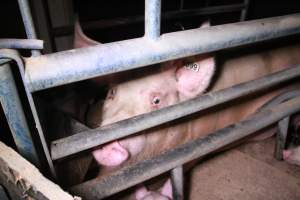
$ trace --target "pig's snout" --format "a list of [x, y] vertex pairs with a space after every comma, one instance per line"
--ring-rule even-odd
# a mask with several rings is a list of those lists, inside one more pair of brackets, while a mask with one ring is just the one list
[[117, 166], [121, 164], [128, 159], [129, 155], [129, 152], [117, 141], [115, 141], [111, 143], [103, 146], [102, 148], [95, 150], [92, 152], [94, 157], [98, 164], [106, 166]]

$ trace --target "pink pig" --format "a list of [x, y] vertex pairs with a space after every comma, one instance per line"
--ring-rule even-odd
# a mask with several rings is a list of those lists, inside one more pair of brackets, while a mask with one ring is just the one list
[[[137, 76], [134, 74], [130, 75], [131, 79], [123, 82], [118, 82], [111, 86], [104, 103], [99, 101], [93, 105], [88, 114], [88, 124], [95, 127], [106, 125], [175, 104], [198, 96], [208, 91], [215, 91], [235, 85], [242, 82], [249, 81], [296, 64], [300, 64], [300, 48], [296, 46], [277, 49], [262, 53], [249, 55], [229, 60], [218, 70], [217, 76], [213, 80], [216, 70], [215, 58], [211, 54], [199, 55], [183, 59], [162, 63], [160, 68]], [[171, 126], [167, 125], [145, 131], [141, 134], [136, 134], [98, 147], [93, 150], [93, 156], [99, 165], [108, 166], [117, 166], [123, 163], [127, 160], [138, 160], [148, 158], [152, 156], [196, 138], [203, 137], [216, 130], [238, 121], [253, 113], [266, 102], [281, 91], [286, 87], [265, 94], [261, 96], [256, 96], [235, 102], [235, 105], [228, 105], [218, 109], [209, 110], [201, 113], [192, 119], [188, 119], [180, 120]], [[75, 47], [82, 47], [91, 45], [100, 44], [86, 37], [77, 22], [75, 32]], [[150, 193], [146, 190], [141, 190], [137, 199], [146, 199], [152, 196], [166, 196], [161, 193]], [[101, 77], [93, 80], [96, 82], [101, 82]], [[200, 28], [208, 27], [207, 23]], [[135, 73], [131, 71], [127, 73]]]

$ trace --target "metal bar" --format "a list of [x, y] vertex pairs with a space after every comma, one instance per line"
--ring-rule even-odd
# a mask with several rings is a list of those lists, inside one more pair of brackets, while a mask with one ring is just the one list
[[26, 119], [25, 115], [15, 83], [15, 81], [10, 68], [10, 64], [4, 64], [0, 66], [0, 101], [8, 123], [13, 137], [17, 148], [20, 154], [25, 158], [34, 164], [38, 166], [40, 165], [38, 155], [35, 147], [33, 143], [31, 135]]
[[3, 200], [9, 200], [8, 195], [5, 189], [1, 184], [0, 187], [0, 199]]
[[[162, 20], [166, 20], [182, 18], [205, 15], [224, 13], [240, 11], [244, 8], [244, 4], [232, 4], [234, 5], [214, 6], [205, 8], [189, 9], [185, 9], [178, 11], [170, 11], [163, 13], [161, 13], [161, 16]], [[82, 28], [85, 30], [90, 30], [110, 28], [112, 27], [119, 26], [129, 25], [137, 23], [143, 23], [145, 19], [144, 15], [142, 16], [137, 16], [120, 18], [100, 20], [94, 21], [86, 22], [82, 24]], [[62, 27], [58, 27], [53, 29], [52, 31], [54, 36], [61, 36], [73, 34], [74, 28], [73, 26], [64, 26]]]
[[225, 146], [252, 134], [252, 133], [268, 126], [287, 116], [294, 114], [300, 110], [300, 96], [272, 108], [261, 111], [248, 117], [244, 120], [238, 123], [226, 127], [211, 134], [204, 138], [200, 138], [177, 147], [151, 159], [142, 161], [132, 166], [126, 167], [113, 173], [109, 176], [101, 179], [94, 179], [73, 187], [71, 190], [72, 194], [78, 195], [87, 200], [94, 199], [101, 199], [123, 190], [163, 173], [192, 160], [199, 158]]
[[[28, 39], [37, 39], [36, 31], [35, 30], [29, 5], [28, 0], [18, 0], [18, 2], [19, 6], [23, 21], [25, 29]], [[36, 50], [33, 50], [31, 51], [33, 56], [37, 56], [41, 55], [40, 51]]]
[[160, 35], [161, 9], [161, 0], [145, 0], [145, 37], [152, 40], [156, 40]]
[[149, 113], [144, 114], [125, 120], [120, 121], [113, 124], [97, 128], [54, 141], [51, 144], [51, 155], [53, 160], [65, 157], [96, 146], [124, 137], [128, 136], [135, 133], [185, 116], [231, 100], [251, 93], [269, 88], [275, 85], [299, 76], [300, 74], [300, 66], [295, 67], [271, 74], [255, 80], [239, 84], [232, 87], [217, 91], [202, 95], [201, 96], [188, 101], [182, 102], [176, 105], [171, 106]]
[[7, 59], [8, 58], [15, 61], [17, 64], [24, 86], [28, 101], [35, 123], [35, 127], [39, 135], [42, 145], [45, 156], [47, 160], [50, 171], [54, 179], [55, 178], [56, 180], [56, 173], [53, 164], [52, 159], [51, 159], [48, 147], [41, 125], [33, 99], [32, 95], [29, 91], [27, 85], [25, 84], [24, 77], [25, 71], [24, 73], [24, 68], [23, 61], [17, 51], [10, 49], [0, 49], [0, 61], [3, 57], [3, 59]]
[[12, 49], [43, 49], [43, 42], [42, 40], [32, 39], [0, 39], [0, 50], [1, 48]]
[[172, 186], [173, 200], [183, 200], [184, 198], [184, 181], [183, 166], [181, 165], [171, 170], [171, 180]]
[[248, 11], [250, 0], [244, 0], [244, 6], [245, 4], [243, 11], [242, 9], [241, 14], [240, 21], [245, 21], [248, 13]]
[[25, 59], [26, 68], [25, 81], [31, 92], [95, 77], [106, 74], [132, 69], [165, 61], [218, 50], [281, 37], [290, 35], [300, 33], [300, 14], [294, 14], [285, 16], [223, 25], [189, 30], [172, 33], [164, 34], [156, 41], [140, 38], [116, 42], [60, 52], [52, 54], [29, 58]]
[[283, 151], [285, 147], [287, 135], [288, 134], [288, 130], [290, 119], [289, 115], [288, 117], [285, 118], [278, 122], [278, 128], [276, 136], [275, 152], [274, 152], [276, 160], [282, 160], [283, 158]]

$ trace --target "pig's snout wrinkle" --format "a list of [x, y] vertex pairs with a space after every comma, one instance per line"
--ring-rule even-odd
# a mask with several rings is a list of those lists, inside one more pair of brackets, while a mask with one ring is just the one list
[[129, 152], [117, 141], [112, 142], [112, 143], [105, 145], [101, 148], [93, 151], [93, 155], [98, 164], [106, 166], [111, 166], [109, 167], [117, 166], [121, 164], [129, 158]]

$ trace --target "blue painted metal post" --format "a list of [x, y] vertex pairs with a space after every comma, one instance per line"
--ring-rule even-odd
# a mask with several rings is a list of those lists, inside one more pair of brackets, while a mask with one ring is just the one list
[[0, 101], [9, 125], [11, 131], [16, 145], [20, 154], [25, 158], [37, 166], [39, 166], [39, 161], [37, 153], [33, 143], [32, 139], [22, 106], [15, 83], [9, 63], [7, 63], [0, 65]]
[[160, 29], [161, 11], [161, 0], [145, 0], [145, 37], [151, 39], [157, 39], [160, 35]]

